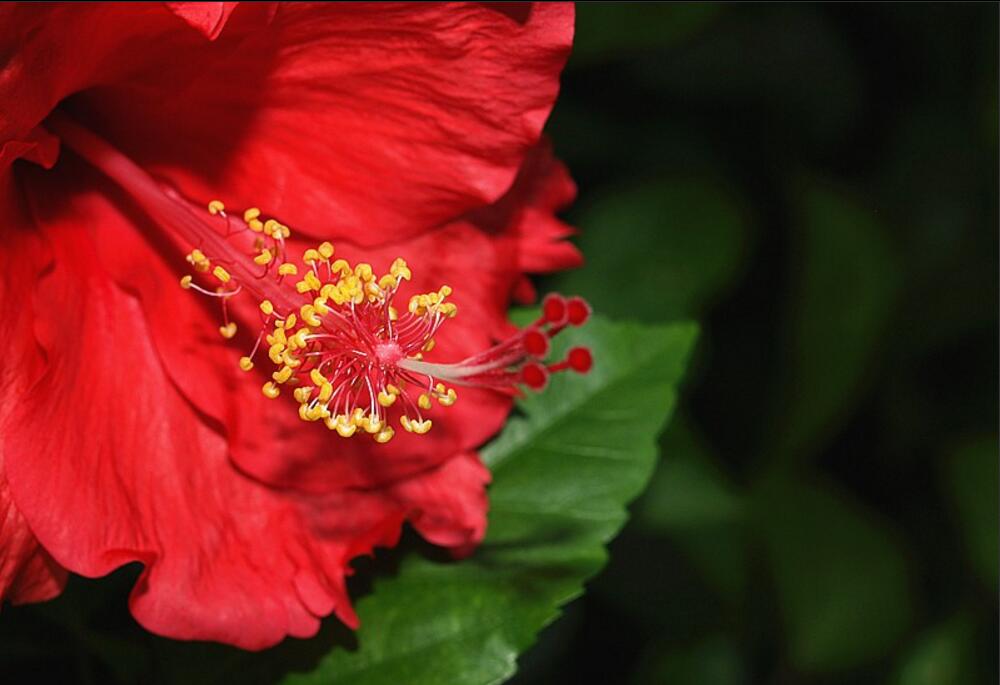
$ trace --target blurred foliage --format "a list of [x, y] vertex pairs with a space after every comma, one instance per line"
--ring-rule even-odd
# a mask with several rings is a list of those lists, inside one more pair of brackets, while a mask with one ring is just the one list
[[[998, 7], [994, 4], [593, 4], [579, 5], [576, 45], [548, 131], [579, 184], [580, 200], [568, 213], [589, 266], [540, 282], [543, 288], [585, 293], [605, 317], [654, 325], [693, 317], [703, 324], [677, 417], [660, 440], [660, 458], [646, 493], [632, 506], [633, 518], [612, 544], [610, 564], [518, 660], [517, 685], [617, 683], [636, 685], [840, 685], [959, 685], [997, 682], [998, 468]], [[272, 680], [288, 670], [304, 673], [325, 663], [316, 679], [361, 679], [330, 646], [352, 640], [329, 621], [316, 641], [292, 641], [249, 663], [228, 649], [171, 643], [144, 635], [142, 652], [117, 638], [131, 625], [123, 601], [135, 572], [127, 569], [100, 583], [74, 578], [64, 598], [47, 606], [6, 609], [0, 625], [0, 656], [7, 673], [25, 680], [40, 669], [64, 682], [136, 682], [145, 673], [187, 668], [163, 680]], [[426, 652], [428, 661], [462, 658], [500, 679], [532, 631], [554, 615], [548, 598], [525, 624], [480, 634], [473, 625], [518, 596], [510, 583], [530, 580], [473, 564], [453, 567], [451, 584], [425, 591], [451, 593], [447, 605], [474, 649], [460, 653]], [[403, 618], [386, 618], [433, 554], [410, 539], [406, 550], [374, 562], [376, 593], [362, 594], [361, 607], [413, 638]], [[520, 529], [502, 511], [560, 499], [559, 469], [581, 469], [587, 483], [589, 462], [548, 443], [551, 492], [526, 475], [494, 490], [494, 540]], [[663, 416], [666, 407], [640, 391], [607, 400], [619, 409], [633, 400], [643, 421]], [[663, 353], [639, 328], [620, 328], [644, 361]], [[574, 596], [593, 564], [565, 585], [552, 576], [537, 581], [563, 599]], [[513, 423], [504, 438], [531, 430], [531, 407], [526, 419]], [[591, 441], [605, 426], [594, 416], [581, 435]], [[396, 678], [406, 683], [410, 661], [401, 656]], [[483, 596], [469, 589], [485, 581]]]
[[580, 5], [576, 57], [571, 62], [549, 133], [579, 182], [581, 201], [570, 213], [590, 268], [548, 280], [548, 287], [584, 292], [613, 316], [652, 322], [692, 316], [705, 322], [686, 399], [661, 444], [661, 462], [629, 525], [612, 545], [612, 562], [571, 614], [575, 620], [551, 627], [537, 650], [546, 660], [526, 658], [518, 683], [894, 683], [997, 683], [997, 126], [997, 8], [984, 6], [682, 5]]

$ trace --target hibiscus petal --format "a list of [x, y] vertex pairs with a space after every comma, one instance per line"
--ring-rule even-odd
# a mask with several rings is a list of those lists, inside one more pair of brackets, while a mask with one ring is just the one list
[[238, 4], [237, 2], [165, 2], [166, 7], [210, 40], [215, 40], [223, 30], [231, 14]]
[[100, 268], [92, 238], [73, 216], [50, 207], [38, 212], [53, 250], [54, 268], [38, 282], [34, 295], [45, 315], [36, 319], [35, 330], [48, 362], [44, 375], [17, 403], [7, 447], [7, 471], [13, 497], [45, 546], [65, 567], [87, 576], [100, 576], [123, 564], [138, 561], [146, 566], [129, 603], [137, 620], [151, 631], [176, 638], [218, 640], [253, 650], [271, 645], [288, 635], [310, 636], [318, 629], [318, 617], [334, 610], [349, 626], [358, 624], [343, 585], [349, 559], [379, 544], [395, 544], [403, 517], [413, 515], [418, 523], [435, 507], [430, 492], [468, 499], [465, 509], [443, 497], [445, 509], [428, 528], [432, 537], [462, 548], [481, 535], [484, 478], [455, 476], [470, 470], [462, 465], [428, 471], [421, 479], [441, 479], [441, 484], [406, 484], [392, 490], [344, 494], [345, 508], [279, 493], [239, 474], [227, 459], [225, 442], [168, 381], [148, 335], [139, 302], [113, 285]]
[[572, 39], [572, 6], [545, 2], [525, 8], [523, 22], [481, 4], [294, 4], [282, 5], [268, 25], [258, 9], [239, 7], [217, 41], [188, 48], [182, 60], [176, 55], [117, 82], [82, 94], [74, 103], [81, 115], [142, 165], [168, 177], [190, 196], [204, 201], [223, 195], [231, 205], [262, 205], [299, 230], [316, 237], [346, 239], [368, 246], [405, 238], [497, 199], [509, 188], [527, 150], [537, 141], [558, 90], [558, 78]]
[[44, 600], [59, 595], [65, 583], [66, 573], [40, 545], [10, 495], [4, 470], [7, 438], [15, 428], [8, 421], [22, 395], [42, 370], [44, 360], [30, 331], [33, 314], [31, 303], [32, 286], [38, 273], [47, 261], [44, 247], [37, 237], [23, 230], [17, 209], [12, 202], [3, 200], [10, 197], [9, 176], [0, 172], [0, 207], [6, 223], [0, 233], [4, 242], [4, 250], [0, 251], [0, 319], [8, 332], [16, 332], [4, 338], [4, 354], [0, 362], [0, 602], [7, 599], [16, 604]]

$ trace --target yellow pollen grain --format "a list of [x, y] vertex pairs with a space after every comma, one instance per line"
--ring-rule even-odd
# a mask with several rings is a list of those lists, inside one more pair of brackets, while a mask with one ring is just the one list
[[268, 300], [266, 299], [260, 302], [259, 308], [265, 315], [269, 316], [273, 314], [274, 312], [273, 304]]
[[292, 375], [293, 369], [289, 366], [285, 365], [278, 371], [272, 373], [272, 378], [277, 382], [281, 384], [287, 382]]
[[216, 266], [213, 271], [213, 275], [217, 278], [223, 283], [227, 283], [231, 280], [231, 276], [224, 268], [220, 266]]
[[321, 388], [318, 396], [318, 400], [325, 403], [331, 398], [333, 391], [333, 386], [329, 383], [324, 383]]
[[276, 399], [280, 394], [280, 390], [277, 385], [269, 381], [262, 386], [262, 393], [270, 399]]
[[420, 408], [425, 410], [429, 410], [432, 407], [430, 397], [426, 394], [422, 394], [418, 397], [418, 401], [417, 403]]
[[208, 210], [211, 215], [216, 215], [225, 211], [225, 205], [219, 200], [213, 200], [208, 203]]
[[269, 249], [263, 249], [261, 253], [254, 258], [254, 262], [259, 265], [266, 265], [270, 263], [274, 258], [274, 256]]
[[314, 385], [318, 387], [328, 383], [328, 379], [316, 368], [315, 368], [310, 371], [310, 378]]
[[190, 289], [193, 279], [191, 275], [184, 275], [180, 280], [180, 286], [184, 289]]
[[298, 271], [297, 267], [293, 264], [288, 262], [284, 262], [278, 267], [278, 271], [279, 275], [286, 276], [292, 276], [297, 275]]
[[385, 392], [386, 391], [380, 391], [377, 396], [377, 399], [380, 405], [387, 408], [393, 405], [398, 397], [394, 394]]
[[263, 226], [262, 222], [258, 219], [253, 219], [247, 222], [248, 227], [254, 232], [259, 233], [263, 232]]
[[239, 363], [240, 368], [244, 371], [250, 371], [254, 368], [254, 364], [252, 360], [248, 356], [244, 356], [240, 358]]
[[230, 323], [219, 327], [219, 330], [222, 336], [227, 339], [230, 339], [234, 337], [237, 331], [237, 326], [235, 322], [230, 322]]
[[322, 242], [318, 247], [318, 251], [323, 258], [324, 259], [330, 259], [333, 255], [335, 251], [333, 245], [329, 242]]
[[258, 218], [261, 214], [260, 209], [255, 207], [250, 208], [246, 209], [243, 215], [244, 222], [248, 223], [253, 220]]
[[384, 444], [388, 442], [394, 437], [394, 431], [391, 427], [387, 426], [377, 433], [374, 437], [375, 441], [380, 444]]

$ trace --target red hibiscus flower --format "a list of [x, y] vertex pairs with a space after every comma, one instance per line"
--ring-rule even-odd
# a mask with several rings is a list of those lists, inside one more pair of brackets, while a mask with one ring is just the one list
[[[488, 474], [474, 452], [504, 421], [513, 385], [542, 386], [549, 371], [590, 366], [586, 351], [544, 367], [548, 336], [587, 315], [584, 304], [552, 298], [538, 327], [517, 333], [504, 318], [511, 296], [532, 297], [525, 274], [574, 266], [580, 257], [563, 239], [570, 230], [551, 215], [574, 195], [572, 182], [539, 139], [572, 39], [572, 7], [561, 5], [163, 4], [0, 5], [0, 205], [3, 209], [0, 305], [5, 330], [0, 383], [0, 599], [29, 603], [58, 595], [68, 571], [96, 577], [135, 560], [145, 567], [129, 601], [135, 619], [154, 632], [177, 638], [217, 640], [252, 649], [316, 632], [320, 618], [332, 612], [350, 626], [358, 624], [343, 585], [351, 558], [395, 541], [405, 520], [430, 542], [467, 553], [484, 534]], [[252, 211], [219, 213], [215, 198]]]

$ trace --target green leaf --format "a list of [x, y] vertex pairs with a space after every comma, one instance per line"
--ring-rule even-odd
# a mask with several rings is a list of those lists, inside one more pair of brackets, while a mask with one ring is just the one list
[[919, 637], [915, 644], [908, 650], [895, 674], [890, 681], [893, 685], [927, 685], [954, 684], [980, 682], [975, 673], [974, 627], [968, 616], [958, 616], [941, 625], [936, 626]]
[[523, 415], [512, 419], [482, 456], [493, 472], [489, 531], [484, 543], [472, 558], [458, 563], [439, 563], [413, 554], [404, 559], [396, 576], [376, 578], [373, 591], [357, 601], [362, 623], [355, 652], [336, 648], [309, 674], [289, 676], [284, 682], [291, 684], [342, 682], [354, 685], [385, 683], [475, 685], [500, 682], [514, 673], [517, 655], [531, 644], [539, 630], [559, 616], [559, 607], [582, 593], [582, 583], [598, 571], [606, 560], [604, 545], [626, 522], [625, 504], [638, 495], [649, 476], [657, 453], [655, 439], [675, 403], [676, 389], [696, 334], [693, 324], [652, 327], [610, 323], [595, 317], [585, 328], [565, 334], [573, 344], [590, 344], [595, 356], [595, 369], [586, 376], [557, 375], [545, 393], [529, 396], [519, 405]]
[[[586, 296], [598, 311], [614, 317], [653, 322], [689, 317], [698, 313], [733, 277], [744, 253], [746, 226], [740, 205], [725, 191], [712, 183], [693, 179], [664, 178], [610, 193], [582, 210], [575, 221], [581, 230], [577, 242], [587, 258], [587, 268], [566, 273], [553, 282], [563, 291]], [[619, 287], [609, 287], [609, 280], [626, 284], [627, 294]]]
[[996, 591], [1000, 569], [998, 565], [998, 522], [997, 513], [1000, 503], [998, 493], [998, 480], [1000, 476], [998, 469], [998, 443], [996, 437], [985, 437], [965, 444], [955, 451], [947, 463], [946, 483], [962, 527], [961, 533], [972, 566], [986, 585]]
[[882, 655], [900, 638], [910, 622], [911, 613], [908, 574], [902, 551], [873, 513], [828, 490], [794, 480], [781, 478], [761, 482], [753, 494], [754, 517], [769, 557], [788, 640], [792, 664], [804, 671], [815, 672], [850, 668]]
[[892, 250], [873, 210], [851, 198], [821, 187], [811, 187], [802, 192], [798, 242], [792, 256], [792, 319], [789, 335], [788, 370], [771, 434], [779, 437], [775, 455], [782, 458], [799, 453], [831, 433], [842, 420], [862, 385], [880, 335], [884, 332], [900, 278]]

